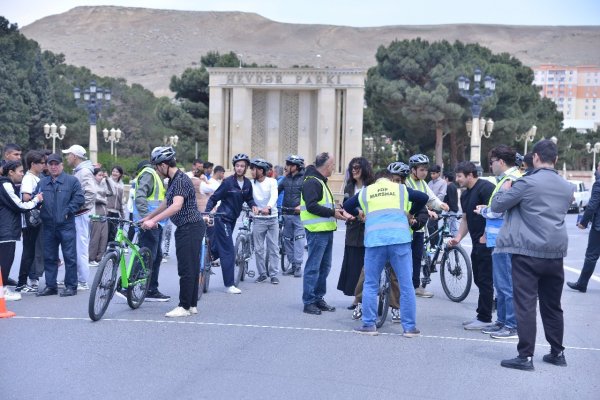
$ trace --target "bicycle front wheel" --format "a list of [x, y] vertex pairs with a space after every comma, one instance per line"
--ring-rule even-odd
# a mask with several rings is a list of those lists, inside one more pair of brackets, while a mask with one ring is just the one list
[[247, 256], [246, 257], [247, 238], [242, 235], [238, 235], [236, 239], [235, 248], [234, 278], [234, 284], [236, 288], [243, 279], [243, 275], [245, 271], [247, 262], [246, 260]]
[[444, 253], [441, 264], [440, 272], [440, 276], [443, 289], [449, 299], [455, 302], [461, 302], [468, 296], [472, 282], [472, 269], [471, 262], [465, 250], [459, 246], [454, 247], [447, 247]]
[[90, 292], [88, 308], [88, 314], [92, 321], [97, 321], [101, 319], [107, 308], [111, 300], [114, 293], [117, 281], [117, 273], [119, 266], [119, 260], [118, 253], [114, 252], [106, 252], [99, 264], [98, 269], [95, 275]]
[[208, 290], [211, 272], [211, 261], [210, 256], [208, 253], [208, 249], [205, 249], [205, 252], [203, 262], [203, 267], [200, 272], [199, 279], [198, 298], [199, 301], [202, 296], [204, 292], [205, 294]]
[[132, 309], [136, 309], [144, 302], [151, 278], [152, 264], [152, 256], [150, 250], [143, 246], [139, 251], [140, 256], [138, 257], [134, 255], [135, 259], [129, 276], [127, 292], [127, 300], [128, 304]]
[[280, 229], [279, 234], [279, 248], [280, 258], [281, 272], [283, 273], [289, 271], [291, 267], [291, 263], [289, 261], [285, 248], [285, 239], [283, 235], [283, 229]]
[[383, 269], [380, 278], [380, 283], [377, 298], [377, 304], [376, 327], [380, 329], [383, 325], [387, 317], [389, 306], [390, 287], [389, 274], [387, 270], [388, 266], [386, 264], [386, 268]]

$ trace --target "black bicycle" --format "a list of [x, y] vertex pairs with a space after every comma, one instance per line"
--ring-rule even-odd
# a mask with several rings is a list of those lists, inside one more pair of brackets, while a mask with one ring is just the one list
[[[424, 248], [421, 262], [423, 274], [421, 281], [422, 287], [425, 288], [431, 281], [430, 273], [437, 272], [436, 266], [441, 253], [440, 270], [440, 277], [442, 286], [445, 293], [449, 299], [455, 302], [462, 302], [468, 295], [471, 287], [473, 274], [471, 262], [465, 250], [459, 245], [455, 246], [451, 246], [444, 242], [444, 239], [451, 237], [449, 226], [449, 219], [454, 218], [459, 219], [463, 216], [447, 213], [443, 213], [439, 215], [443, 222], [442, 226], [429, 235], [425, 234], [424, 244]], [[431, 242], [435, 243], [435, 246], [431, 247]]]
[[380, 282], [377, 297], [376, 320], [376, 328], [381, 328], [383, 325], [387, 317], [389, 307], [391, 291], [391, 279], [392, 267], [390, 263], [386, 263], [386, 264], [380, 276]]
[[237, 288], [240, 282], [244, 280], [245, 275], [251, 278], [255, 277], [255, 272], [249, 270], [248, 265], [250, 260], [254, 253], [254, 245], [252, 235], [252, 226], [253, 218], [251, 208], [244, 204], [242, 211], [242, 226], [239, 227], [235, 242], [234, 284]]
[[215, 261], [210, 250], [209, 230], [214, 226], [214, 219], [223, 213], [202, 213], [204, 219], [207, 227], [204, 235], [202, 239], [200, 259], [199, 289], [198, 292], [198, 301], [202, 296], [202, 294], [208, 291], [211, 274], [213, 276], [212, 268], [219, 266], [217, 261]]
[[[285, 244], [286, 238], [284, 236], [284, 224], [283, 213], [292, 214], [297, 210], [293, 207], [280, 207], [279, 212], [279, 249], [281, 268], [281, 273], [289, 271], [293, 267], [287, 256], [285, 248]], [[292, 241], [296, 239], [293, 238], [291, 239], [286, 239]]]

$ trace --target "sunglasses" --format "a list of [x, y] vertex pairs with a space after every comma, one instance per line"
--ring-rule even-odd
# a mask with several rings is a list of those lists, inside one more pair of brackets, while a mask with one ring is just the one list
[[360, 165], [354, 165], [350, 168], [354, 171], [358, 171], [362, 169]]

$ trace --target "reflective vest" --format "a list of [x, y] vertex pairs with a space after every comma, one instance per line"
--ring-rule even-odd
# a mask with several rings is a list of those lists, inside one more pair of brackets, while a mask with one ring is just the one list
[[[494, 248], [496, 243], [496, 239], [498, 235], [503, 224], [503, 217], [498, 218], [486, 218], [485, 234], [486, 236], [486, 247], [490, 248]], [[492, 193], [488, 202], [488, 207], [490, 207], [492, 200], [494, 196], [500, 189], [504, 183], [508, 180], [514, 181], [520, 178], [522, 175], [517, 167], [512, 167], [505, 172], [503, 177], [499, 180], [493, 192]]]
[[504, 175], [496, 185], [496, 186], [489, 199], [488, 206], [488, 207], [491, 206], [491, 203], [494, 196], [500, 189], [505, 182], [510, 179], [512, 181], [513, 181], [517, 180], [522, 177], [522, 175], [519, 169], [515, 166], [505, 171]]
[[[136, 183], [139, 182], [141, 175], [145, 173], [149, 173], [153, 176], [154, 183], [153, 191], [146, 196], [148, 207], [148, 214], [152, 213], [153, 211], [157, 209], [165, 198], [166, 190], [162, 180], [158, 174], [153, 168], [149, 167], [145, 167], [137, 176], [135, 179]], [[134, 221], [138, 221], [141, 217], [138, 211], [134, 201], [133, 205], [134, 215]], [[162, 226], [167, 220], [163, 220], [159, 222]]]
[[[301, 207], [300, 218], [305, 229], [311, 232], [324, 232], [335, 231], [337, 228], [336, 218], [332, 217], [322, 217], [311, 213], [307, 211], [305, 202], [302, 194], [301, 193], [300, 205]], [[323, 191], [322, 197], [318, 202], [319, 205], [334, 210], [335, 208], [333, 196], [326, 184], [321, 180], [314, 176], [305, 177], [305, 181], [308, 179], [315, 179], [322, 185]]]
[[[410, 187], [411, 189], [419, 191], [429, 195], [427, 189], [427, 185], [424, 180], [415, 181], [412, 175], [409, 175], [409, 176], [405, 181], [406, 186]], [[425, 232], [425, 227], [420, 228], [422, 229], [417, 230], [417, 232]]]
[[404, 185], [393, 182], [385, 178], [381, 178], [373, 184], [361, 189], [358, 198], [366, 217], [364, 243], [365, 247], [374, 247], [396, 244], [411, 243], [412, 237], [407, 215], [410, 208], [408, 196], [408, 191]]

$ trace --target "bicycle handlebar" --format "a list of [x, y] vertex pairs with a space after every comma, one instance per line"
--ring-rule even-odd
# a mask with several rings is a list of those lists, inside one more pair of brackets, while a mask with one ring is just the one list
[[132, 225], [136, 227], [141, 227], [141, 223], [128, 220], [116, 217], [112, 217], [99, 215], [94, 214], [89, 216], [90, 220], [103, 222], [110, 221], [125, 225]]

